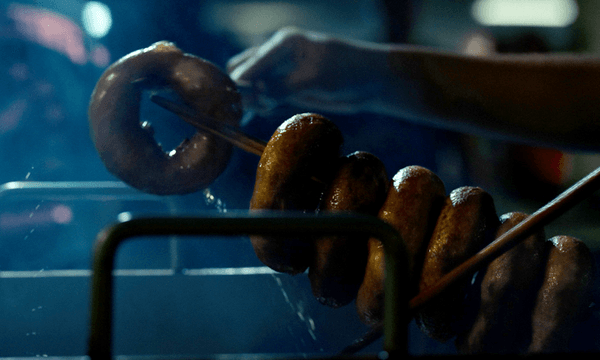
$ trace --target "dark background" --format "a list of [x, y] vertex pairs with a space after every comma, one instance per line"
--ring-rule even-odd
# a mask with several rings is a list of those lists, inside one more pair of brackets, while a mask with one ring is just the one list
[[[251, 195], [258, 157], [236, 150], [226, 171], [207, 191], [184, 196], [156, 197], [133, 191], [120, 197], [103, 188], [103, 181], [119, 181], [105, 170], [89, 137], [86, 109], [92, 89], [107, 65], [125, 55], [159, 40], [173, 40], [180, 48], [224, 67], [228, 59], [250, 46], [260, 45], [282, 26], [291, 25], [369, 41], [419, 44], [459, 52], [597, 52], [600, 47], [596, 1], [578, 1], [579, 15], [574, 24], [563, 28], [486, 26], [476, 23], [471, 14], [472, 1], [348, 1], [344, 7], [337, 1], [237, 2], [223, 1], [103, 1], [111, 10], [112, 26], [106, 35], [96, 39], [85, 32], [81, 17], [85, 1], [73, 0], [37, 1], [1, 1], [0, 8], [0, 184], [25, 181], [40, 184], [38, 195], [7, 191], [7, 184], [0, 191], [0, 289], [4, 306], [0, 344], [11, 342], [11, 347], [0, 347], [0, 356], [79, 355], [84, 351], [87, 277], [75, 278], [56, 272], [58, 280], [40, 281], [36, 273], [89, 269], [95, 233], [112, 222], [131, 216], [149, 214], [194, 214], [245, 211]], [[600, 164], [596, 154], [563, 152], [428, 128], [383, 116], [364, 114], [349, 116], [325, 114], [337, 123], [345, 137], [344, 152], [369, 151], [383, 160], [390, 176], [406, 165], [422, 165], [436, 172], [444, 181], [448, 191], [463, 185], [480, 185], [493, 194], [499, 214], [515, 210], [532, 212]], [[282, 326], [276, 316], [265, 324], [277, 323], [279, 338], [252, 341], [226, 337], [214, 340], [215, 347], [203, 350], [193, 346], [186, 351], [227, 351], [227, 343], [251, 344], [232, 348], [234, 352], [298, 351], [305, 352], [334, 351], [364, 330], [349, 310], [331, 315], [312, 300], [305, 280], [280, 276], [287, 287], [277, 287], [276, 276], [259, 276], [267, 285], [254, 285], [242, 277], [207, 293], [209, 303], [212, 294], [241, 286], [241, 295], [231, 295], [221, 305], [236, 314], [246, 314], [248, 324], [256, 324], [259, 312], [238, 306], [245, 301], [261, 307], [260, 293], [246, 300], [242, 294], [256, 291], [275, 296], [272, 313], [286, 317], [292, 325]], [[232, 245], [225, 241], [172, 242], [168, 241], [135, 242], [125, 246], [119, 256], [118, 268], [184, 268], [260, 266], [245, 238]], [[202, 316], [202, 312], [186, 314], [181, 306], [193, 306], [178, 282], [160, 282], [161, 292], [175, 295], [138, 300], [151, 311], [138, 316], [155, 322], [138, 321], [136, 331], [149, 330], [149, 344], [168, 343], [181, 336], [171, 330]], [[547, 235], [570, 234], [579, 237], [596, 252], [600, 247], [598, 227], [599, 201], [593, 196], [547, 229]], [[280, 106], [267, 117], [254, 117], [243, 129], [266, 141], [281, 122], [304, 109]], [[125, 344], [118, 348], [130, 353], [178, 352], [166, 346], [133, 345], [138, 337], [125, 330], [119, 330]], [[157, 135], [163, 141], [176, 143], [180, 135], [168, 129], [173, 117], [157, 118], [160, 112], [148, 105], [141, 116], [166, 129]], [[452, 344], [437, 345], [416, 335], [411, 345], [415, 353], [453, 352]], [[305, 312], [314, 314], [320, 334], [317, 340], [308, 336]], [[69, 192], [69, 187], [86, 181], [95, 197]], [[193, 295], [213, 279], [202, 279], [199, 283], [185, 284]], [[59, 197], [45, 188], [58, 182], [66, 187]], [[136, 312], [123, 310], [123, 323], [136, 323]], [[585, 339], [573, 349], [596, 349], [594, 340]], [[349, 324], [327, 329], [332, 319], [348, 318]], [[32, 320], [38, 307], [49, 314]], [[68, 336], [52, 328], [70, 329]], [[163, 305], [178, 311], [160, 312]], [[72, 311], [58, 310], [60, 306], [72, 306]], [[330, 339], [332, 333], [339, 334], [338, 341]], [[125, 291], [124, 300], [135, 301]], [[286, 291], [295, 296], [289, 303]]]

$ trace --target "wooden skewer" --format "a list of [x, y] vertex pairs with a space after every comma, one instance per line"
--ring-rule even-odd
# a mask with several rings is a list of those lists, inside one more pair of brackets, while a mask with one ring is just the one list
[[433, 286], [421, 292], [409, 302], [409, 309], [414, 313], [429, 300], [442, 292], [459, 279], [472, 274], [517, 244], [556, 219], [581, 201], [587, 198], [600, 188], [600, 168], [598, 168], [565, 191], [510, 230], [499, 237], [472, 257], [461, 264], [444, 276]]
[[[496, 258], [569, 210], [575, 205], [591, 195], [600, 188], [600, 168], [598, 168], [507, 232], [499, 237], [486, 247], [448, 273], [432, 286], [422, 291], [409, 301], [409, 307], [410, 317], [429, 301], [460, 280], [470, 276]], [[261, 155], [264, 150], [266, 143], [248, 135], [236, 128], [196, 114], [192, 109], [154, 94], [150, 99], [166, 109], [173, 112], [192, 125], [202, 128], [229, 141], [239, 147], [254, 154]], [[346, 354], [353, 353], [363, 348], [381, 336], [382, 328], [377, 326], [362, 338], [342, 351]]]
[[[191, 125], [220, 137], [243, 150], [256, 155], [261, 156], [265, 149], [267, 142], [254, 137], [242, 131], [238, 128], [211, 118], [203, 114], [200, 114], [184, 104], [178, 103], [158, 95], [154, 94], [149, 97], [151, 101], [165, 109], [177, 115]], [[311, 180], [323, 184], [323, 181], [313, 176]]]
[[194, 126], [218, 136], [228, 141], [234, 145], [248, 152], [261, 156], [266, 146], [266, 142], [248, 135], [235, 127], [216, 120], [202, 114], [198, 113], [186, 105], [175, 102], [158, 95], [151, 95], [150, 100], [165, 109], [177, 115], [185, 121]]
[[[600, 188], [600, 167], [592, 172], [517, 225], [496, 239], [486, 247], [451, 271], [430, 287], [422, 291], [408, 302], [409, 320], [415, 315], [421, 307], [458, 281], [472, 275], [511, 248], [565, 213], [578, 203], [591, 195]], [[383, 332], [383, 324], [378, 324], [352, 344], [342, 350], [340, 355], [353, 354], [361, 350], [381, 337]]]

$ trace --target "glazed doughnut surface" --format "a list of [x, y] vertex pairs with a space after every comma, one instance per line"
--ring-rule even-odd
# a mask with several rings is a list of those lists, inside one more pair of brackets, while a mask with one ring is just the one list
[[[292, 117], [279, 126], [267, 144], [259, 162], [254, 190], [250, 204], [250, 211], [261, 211], [268, 210], [316, 212], [325, 184], [311, 179], [329, 180], [337, 163], [343, 139], [340, 131], [330, 120], [318, 114], [304, 113]], [[294, 274], [304, 272], [309, 265], [312, 252], [312, 241], [304, 237], [291, 238], [285, 241], [261, 236], [250, 236], [256, 254], [262, 262], [276, 271]]]
[[176, 148], [167, 154], [153, 137], [153, 130], [148, 123], [140, 124], [140, 101], [145, 90], [171, 90], [187, 105], [199, 113], [237, 127], [242, 114], [241, 97], [233, 81], [214, 64], [192, 55], [185, 54], [172, 43], [161, 41], [125, 56], [109, 67], [100, 78], [92, 94], [88, 112], [92, 139], [107, 169], [126, 183], [145, 192], [162, 195], [191, 193], [205, 187], [215, 180], [226, 167], [232, 150], [228, 143], [209, 134], [198, 132], [190, 139], [186, 139]]

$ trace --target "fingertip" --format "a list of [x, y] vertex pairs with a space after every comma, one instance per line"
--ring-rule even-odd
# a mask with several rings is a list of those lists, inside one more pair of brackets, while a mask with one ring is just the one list
[[259, 69], [261, 68], [256, 65], [259, 60], [256, 56], [256, 51], [252, 51], [241, 61], [237, 62], [235, 65], [228, 69], [230, 78], [240, 87], [251, 87], [254, 79], [258, 76]]
[[246, 87], [246, 88], [250, 86], [250, 82], [249, 81], [244, 79], [243, 76], [246, 71], [248, 67], [249, 66], [243, 65], [245, 66], [239, 66], [234, 69], [233, 68], [230, 72], [228, 68], [228, 70], [230, 78], [240, 87]]
[[226, 72], [231, 73], [244, 63], [256, 53], [257, 49], [257, 47], [251, 47], [236, 55], [229, 59], [226, 65]]

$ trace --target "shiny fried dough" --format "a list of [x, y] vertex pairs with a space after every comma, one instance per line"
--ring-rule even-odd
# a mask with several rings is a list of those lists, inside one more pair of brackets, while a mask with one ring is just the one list
[[[407, 251], [408, 274], [405, 282], [407, 299], [438, 285], [438, 281], [491, 242], [527, 218], [526, 214], [514, 212], [503, 215], [499, 222], [491, 195], [478, 187], [464, 187], [453, 190], [446, 198], [444, 184], [433, 172], [418, 166], [410, 166], [398, 171], [389, 187], [384, 165], [373, 155], [361, 151], [340, 159], [341, 133], [326, 119], [316, 114], [302, 114], [288, 120], [274, 133], [260, 161], [250, 210], [292, 210], [308, 212], [325, 212], [348, 211], [377, 215], [398, 230]], [[430, 337], [443, 342], [457, 336], [455, 343], [459, 352], [467, 354], [541, 352], [566, 351], [575, 324], [582, 319], [591, 300], [591, 286], [594, 267], [589, 249], [580, 241], [563, 235], [544, 242], [544, 231], [540, 230], [494, 260], [477, 277], [456, 281], [439, 295], [419, 307], [415, 315], [416, 324]], [[355, 297], [358, 314], [364, 323], [373, 326], [382, 324], [384, 303], [384, 247], [378, 239], [370, 238], [330, 236], [312, 239], [251, 237], [258, 258], [275, 270], [295, 274], [308, 268], [313, 294], [321, 303], [334, 307], [344, 306]]]
[[[339, 157], [342, 135], [336, 126], [327, 119], [319, 115], [307, 113], [294, 116], [283, 123], [276, 131], [266, 146], [259, 162], [254, 190], [250, 205], [251, 211], [268, 210], [316, 211], [324, 185], [331, 176]], [[291, 273], [302, 273], [309, 265], [312, 252], [312, 242], [305, 238], [290, 238], [286, 239], [252, 236], [251, 240], [256, 254], [263, 263], [277, 271]]]
[[183, 52], [170, 42], [160, 41], [146, 48], [128, 54], [107, 68], [97, 83], [91, 97], [88, 112], [92, 140], [106, 168], [113, 174], [133, 187], [149, 193], [163, 195], [192, 193], [207, 186], [215, 180], [227, 166], [233, 147], [224, 140], [210, 134], [199, 131], [168, 154], [154, 139], [151, 123], [140, 124], [140, 107], [143, 91], [164, 89], [174, 92], [191, 108], [199, 114], [232, 126], [238, 125], [242, 115], [241, 96], [232, 80], [215, 65], [205, 60]]
[[564, 352], [568, 350], [569, 341], [574, 327], [586, 313], [590, 303], [594, 272], [593, 258], [589, 249], [584, 243], [572, 237], [566, 236], [555, 236], [546, 243], [550, 249], [542, 286], [538, 294], [532, 317], [532, 341], [528, 349], [529, 353], [541, 353]]
[[[496, 229], [498, 220], [491, 196], [480, 188], [470, 187], [464, 187], [452, 191], [443, 208], [437, 222], [425, 256], [420, 283], [420, 292], [435, 284], [439, 279], [473, 255], [491, 240]], [[438, 297], [426, 305], [416, 316], [417, 323], [422, 330], [431, 337], [440, 341], [447, 341], [462, 330], [464, 315], [464, 296], [471, 279], [466, 279], [455, 284]]]
[[[479, 310], [472, 327], [465, 333], [460, 335], [456, 342], [459, 352], [467, 354], [482, 353], [520, 353], [526, 350], [531, 338], [531, 327], [530, 322], [522, 320], [530, 317], [541, 281], [547, 258], [547, 249], [544, 231], [540, 230], [491, 262], [485, 270], [481, 284], [481, 297]], [[501, 225], [496, 234], [497, 238], [528, 217], [528, 214], [514, 212], [503, 215], [500, 219]]]
[[[368, 238], [361, 236], [331, 236], [316, 239], [313, 260], [309, 268], [309, 276], [314, 296], [322, 303], [334, 307], [339, 307], [347, 304], [354, 299], [364, 276], [364, 271], [367, 258], [367, 244]], [[351, 211], [375, 216], [385, 199], [388, 186], [387, 174], [383, 163], [374, 155], [364, 152], [357, 152], [340, 159], [340, 165], [329, 187], [325, 192], [319, 210], [321, 212], [330, 212]]]
[[[440, 211], [445, 199], [445, 189], [442, 181], [430, 170], [417, 166], [410, 166], [400, 170], [394, 177], [389, 189], [385, 202], [381, 208], [378, 216], [398, 230], [406, 245], [409, 265], [411, 289], [407, 289], [410, 297], [416, 295], [419, 281], [424, 254]], [[383, 317], [384, 275], [385, 262], [383, 246], [379, 240], [371, 238], [368, 245], [369, 255], [364, 278], [356, 302], [358, 312], [363, 322], [372, 325], [381, 322]]]

